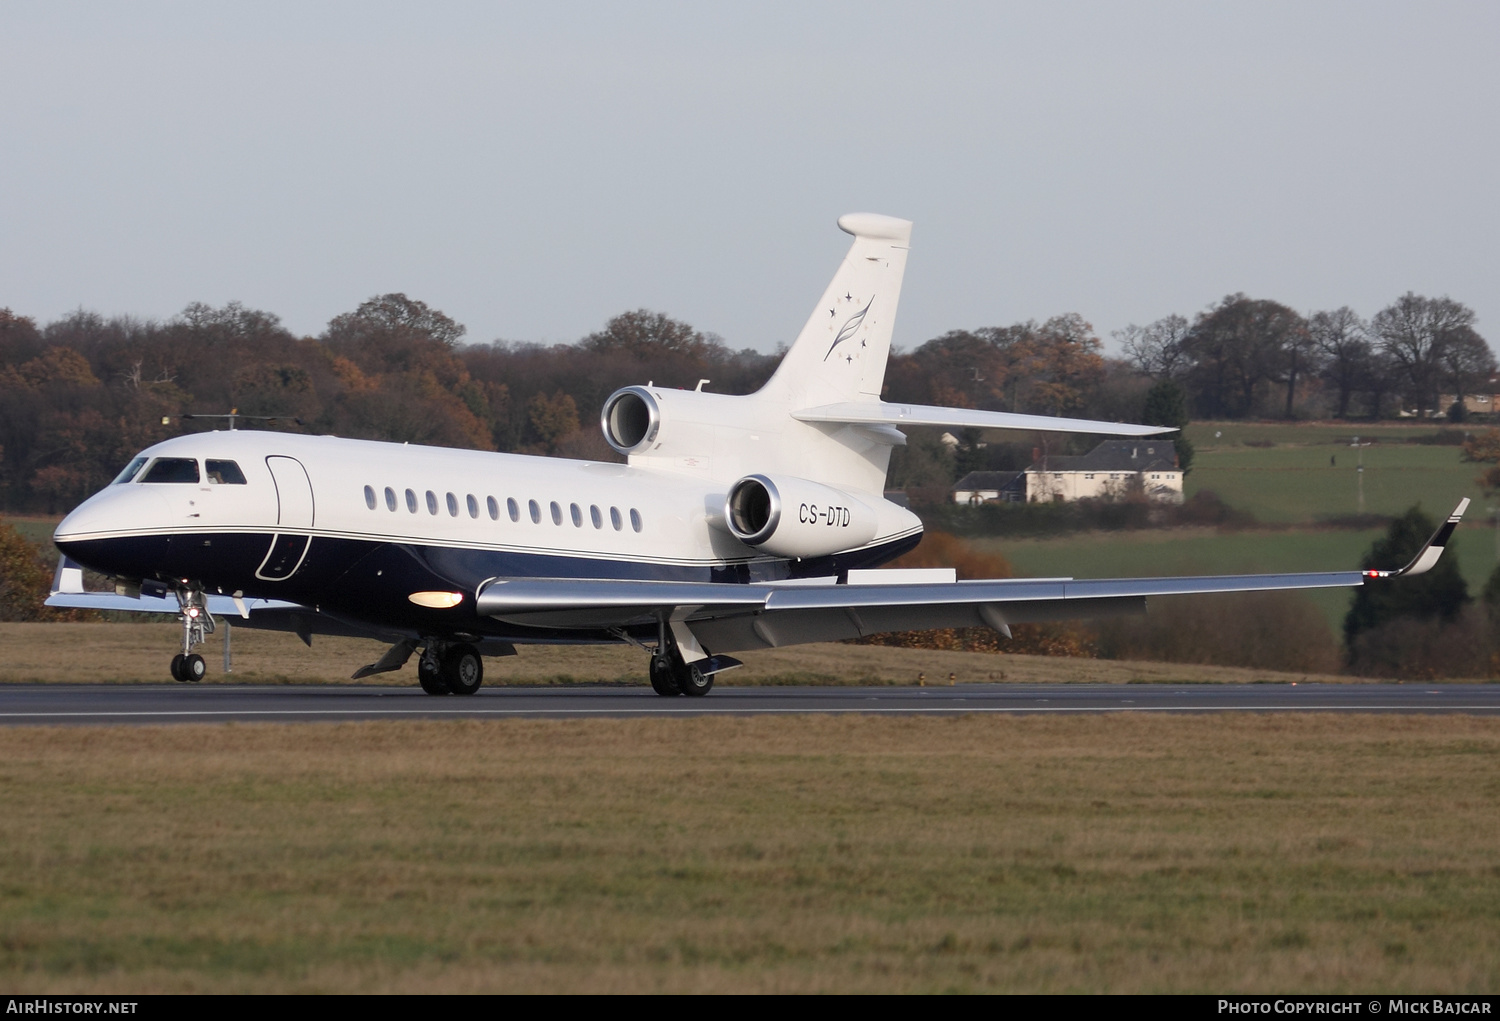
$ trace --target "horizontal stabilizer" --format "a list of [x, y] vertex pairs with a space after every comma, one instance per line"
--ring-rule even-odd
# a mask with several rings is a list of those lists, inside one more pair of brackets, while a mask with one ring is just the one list
[[932, 426], [1092, 434], [1133, 437], [1156, 435], [1176, 431], [1170, 428], [1055, 417], [870, 401], [833, 404], [793, 412], [792, 417], [800, 421], [901, 426]]

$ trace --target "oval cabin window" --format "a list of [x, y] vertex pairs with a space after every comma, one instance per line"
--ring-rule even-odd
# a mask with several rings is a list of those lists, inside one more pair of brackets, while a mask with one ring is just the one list
[[367, 484], [364, 488], [364, 497], [368, 508], [372, 510], [376, 509], [377, 503], [375, 490]]
[[533, 523], [540, 523], [541, 519], [541, 514], [538, 502], [534, 500], [529, 500], [528, 505], [529, 514]]
[[[497, 501], [492, 495], [486, 498], [486, 504], [489, 515], [492, 520], [498, 520], [499, 516], [499, 509]], [[514, 520], [515, 517], [513, 501], [512, 504], [512, 519]]]
[[507, 498], [507, 511], [510, 519], [514, 522], [519, 521], [519, 508], [517, 502], [514, 498]]
[[612, 506], [610, 509], [610, 519], [613, 529], [617, 531], [621, 530], [623, 526], [622, 517], [618, 508]]
[[418, 501], [415, 492], [408, 488], [405, 492], [406, 502], [409, 512], [415, 514], [418, 509]]
[[628, 512], [633, 530], [638, 533], [642, 531], [643, 524], [641, 516], [637, 510], [633, 508]]
[[459, 506], [455, 494], [449, 491], [446, 495], [446, 505], [451, 517], [457, 517], [459, 513]]
[[602, 529], [603, 525], [602, 513], [597, 505], [591, 505], [590, 510], [590, 516], [592, 524], [595, 529]]
[[428, 510], [431, 515], [436, 515], [438, 512], [438, 501], [436, 495], [433, 491], [426, 491], [425, 495], [426, 503]]
[[397, 498], [393, 489], [389, 487], [385, 487], [384, 492], [385, 500], [388, 510], [392, 512], [397, 511]]
[[550, 504], [550, 513], [554, 524], [560, 526], [563, 521], [563, 517], [561, 508], [558, 502], [552, 501]]

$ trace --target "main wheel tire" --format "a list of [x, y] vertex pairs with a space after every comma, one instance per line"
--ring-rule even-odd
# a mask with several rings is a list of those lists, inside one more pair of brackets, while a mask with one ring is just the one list
[[650, 662], [649, 675], [652, 688], [658, 695], [668, 697], [680, 694], [670, 659], [664, 656], [654, 656]]
[[473, 695], [481, 688], [483, 677], [482, 657], [474, 646], [462, 643], [451, 646], [445, 651], [442, 662], [442, 673], [448, 692], [457, 695]]
[[197, 654], [190, 654], [184, 660], [181, 668], [183, 675], [183, 680], [195, 683], [202, 681], [206, 673], [206, 664], [202, 656]]
[[170, 666], [170, 672], [173, 679], [179, 682], [185, 682], [187, 678], [183, 668], [184, 662], [186, 658], [184, 654], [178, 654], [173, 657]]
[[449, 691], [446, 680], [443, 676], [440, 664], [434, 659], [424, 654], [419, 658], [417, 670], [420, 685], [423, 691], [430, 695], [448, 695]]
[[676, 672], [676, 679], [678, 688], [684, 696], [700, 697], [705, 695], [713, 688], [713, 674], [703, 675], [696, 664], [681, 664]]

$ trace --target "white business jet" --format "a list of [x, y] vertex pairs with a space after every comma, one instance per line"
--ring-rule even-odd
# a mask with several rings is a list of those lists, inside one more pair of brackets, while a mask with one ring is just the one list
[[[417, 652], [419, 684], [431, 695], [473, 695], [482, 683], [484, 656], [513, 655], [517, 644], [630, 643], [650, 654], [649, 681], [660, 695], [704, 696], [718, 672], [740, 664], [729, 653], [916, 629], [987, 626], [1007, 635], [1014, 623], [1143, 612], [1148, 596], [1351, 586], [1430, 569], [1467, 505], [1465, 499], [1409, 566], [1396, 571], [1083, 581], [1067, 579], [955, 581], [952, 572], [876, 570], [920, 542], [920, 520], [882, 496], [891, 449], [906, 442], [899, 426], [916, 425], [1145, 436], [1168, 431], [1135, 425], [886, 403], [880, 397], [912, 224], [875, 214], [851, 214], [838, 221], [855, 242], [775, 374], [757, 394], [732, 396], [647, 385], [621, 388], [602, 407], [603, 435], [629, 462], [622, 465], [230, 428], [171, 439], [141, 451], [111, 484], [68, 515], [54, 535], [63, 556], [49, 606], [176, 613], [184, 630], [170, 673], [178, 680], [199, 681], [207, 668], [194, 649], [229, 614], [245, 625], [297, 633], [370, 637], [392, 642], [388, 653], [353, 676], [398, 670]], [[114, 579], [114, 592], [84, 591], [82, 566]]]

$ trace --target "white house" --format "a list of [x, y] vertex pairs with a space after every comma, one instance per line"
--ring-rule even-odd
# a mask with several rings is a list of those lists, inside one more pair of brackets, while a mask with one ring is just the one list
[[1083, 499], [1119, 499], [1138, 487], [1150, 499], [1178, 503], [1184, 502], [1183, 474], [1178, 465], [1174, 446], [1171, 439], [1106, 440], [1085, 455], [1043, 457], [1025, 470], [1025, 501], [1030, 502], [1073, 501]]

